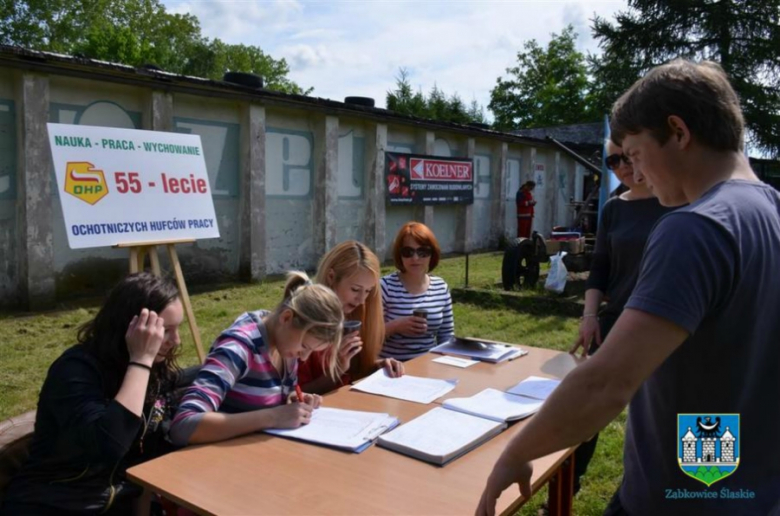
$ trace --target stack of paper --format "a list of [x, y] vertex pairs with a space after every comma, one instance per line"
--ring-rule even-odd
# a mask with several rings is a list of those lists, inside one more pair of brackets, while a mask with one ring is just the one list
[[417, 377], [409, 375], [404, 375], [398, 378], [390, 378], [383, 368], [351, 387], [352, 389], [368, 393], [424, 404], [430, 403], [454, 389], [457, 383], [457, 379], [445, 380]]
[[384, 435], [377, 440], [378, 445], [427, 462], [442, 465], [471, 450], [498, 434], [505, 428], [507, 424], [471, 416], [443, 408], [437, 407]]
[[378, 445], [434, 464], [442, 465], [477, 447], [502, 431], [508, 422], [525, 418], [537, 412], [551, 392], [561, 383], [557, 380], [532, 376], [516, 385], [506, 392], [488, 388], [469, 398], [452, 398], [444, 401], [442, 405], [382, 436], [377, 441]]
[[474, 339], [466, 339], [457, 337], [431, 349], [432, 352], [451, 355], [463, 356], [487, 362], [498, 363], [513, 359], [527, 354], [527, 352], [518, 347], [496, 343], [485, 342]]

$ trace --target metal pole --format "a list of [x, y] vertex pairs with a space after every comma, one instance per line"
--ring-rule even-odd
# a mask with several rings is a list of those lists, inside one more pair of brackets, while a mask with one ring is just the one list
[[465, 288], [468, 288], [469, 284], [469, 255], [470, 254], [466, 253], [465, 258], [466, 258], [465, 267]]

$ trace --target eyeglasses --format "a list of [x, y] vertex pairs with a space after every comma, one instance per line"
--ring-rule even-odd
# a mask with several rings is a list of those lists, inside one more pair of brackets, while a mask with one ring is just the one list
[[605, 157], [605, 163], [608, 168], [613, 171], [619, 168], [621, 161], [627, 165], [631, 165], [631, 161], [626, 155], [622, 154], [613, 154]]
[[432, 254], [432, 248], [428, 246], [417, 247], [419, 248], [405, 247], [401, 248], [401, 256], [404, 258], [412, 258], [416, 254], [420, 258], [429, 258]]

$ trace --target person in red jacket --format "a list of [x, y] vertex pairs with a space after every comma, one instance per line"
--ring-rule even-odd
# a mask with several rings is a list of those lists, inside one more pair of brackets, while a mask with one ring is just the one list
[[517, 221], [517, 238], [531, 238], [532, 225], [534, 214], [534, 207], [536, 202], [533, 198], [532, 192], [536, 185], [535, 181], [526, 181], [518, 190], [516, 197]]

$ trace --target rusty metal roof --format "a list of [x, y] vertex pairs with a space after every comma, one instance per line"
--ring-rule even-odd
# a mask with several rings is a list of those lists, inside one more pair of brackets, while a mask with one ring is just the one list
[[423, 129], [442, 130], [474, 137], [482, 137], [509, 143], [520, 143], [547, 147], [551, 144], [543, 138], [531, 137], [468, 125], [437, 121], [399, 114], [387, 109], [349, 104], [329, 99], [278, 92], [266, 89], [256, 89], [222, 81], [176, 74], [147, 67], [137, 67], [82, 57], [28, 49], [14, 46], [0, 45], [0, 65], [42, 73], [48, 73], [157, 89], [167, 91], [250, 102], [258, 102], [264, 105], [295, 109], [315, 110], [340, 115], [361, 117], [388, 123], [408, 125]]

